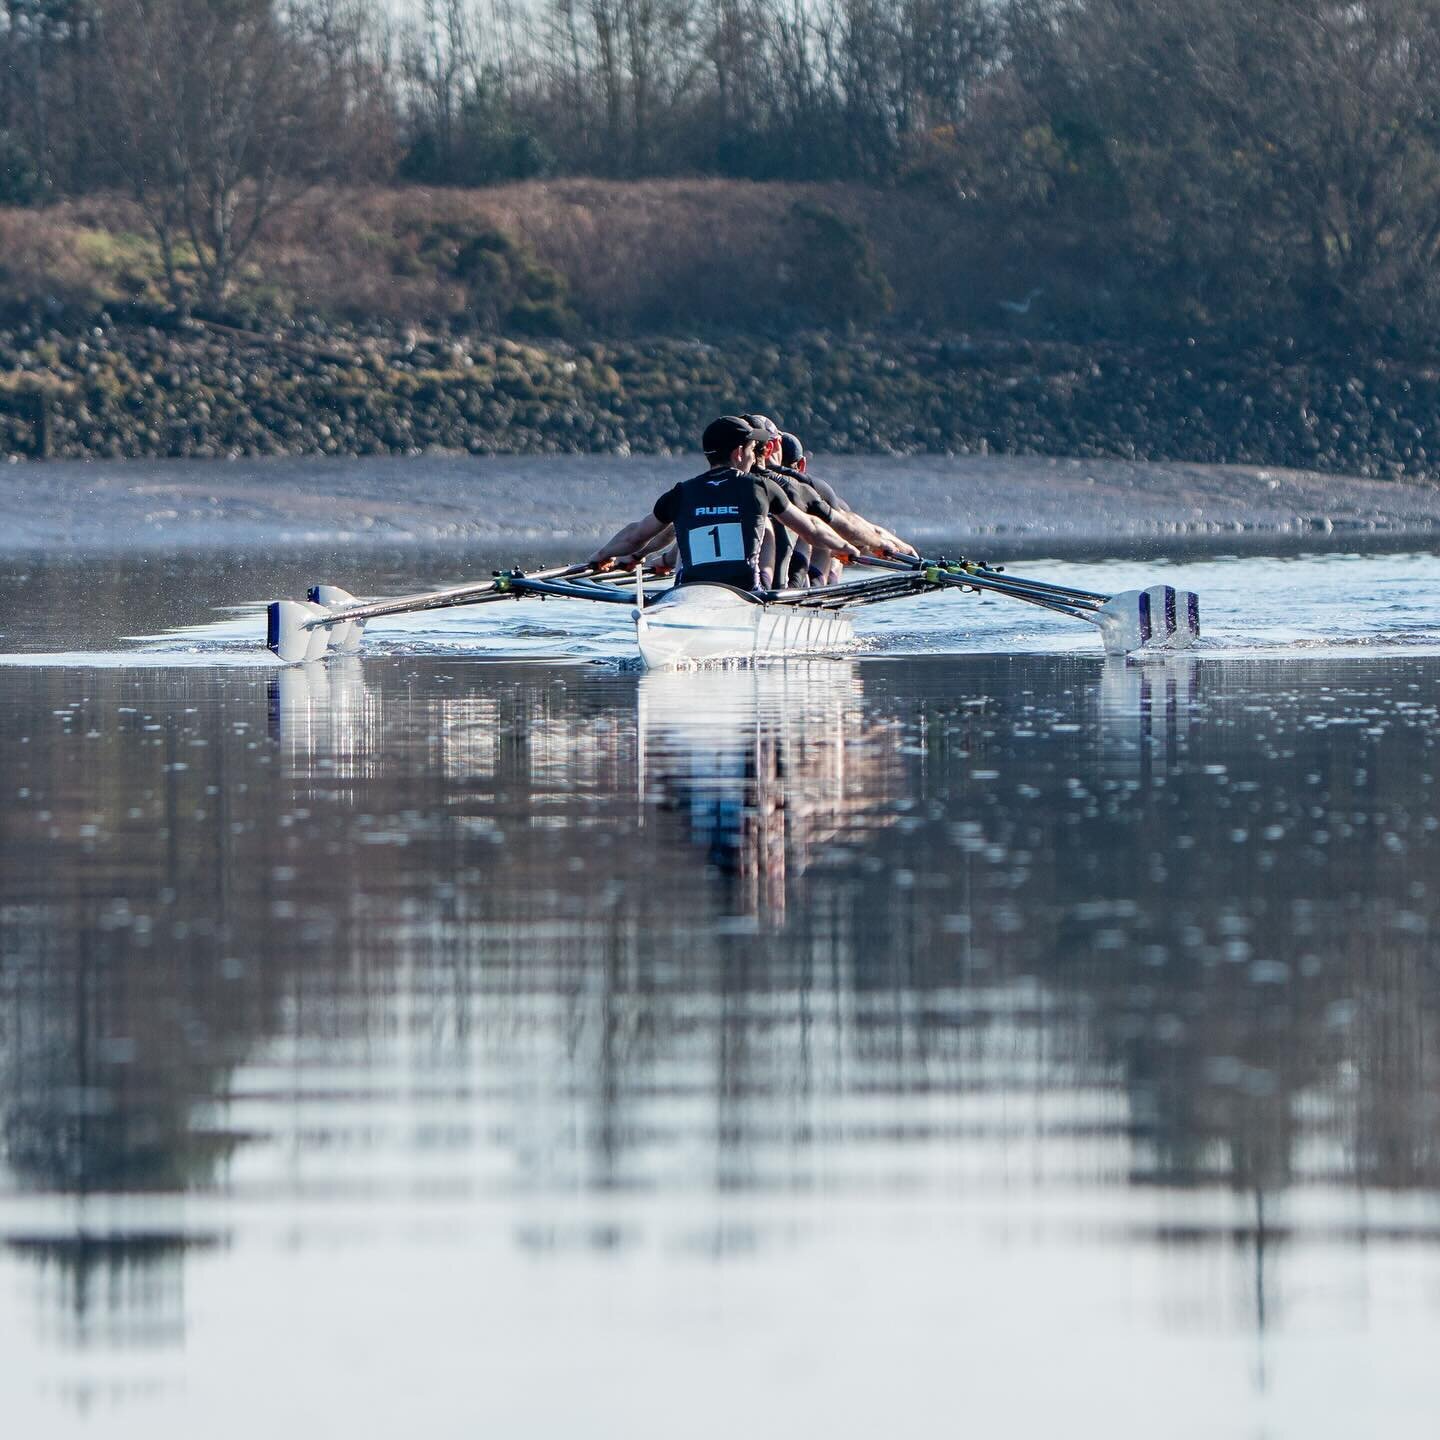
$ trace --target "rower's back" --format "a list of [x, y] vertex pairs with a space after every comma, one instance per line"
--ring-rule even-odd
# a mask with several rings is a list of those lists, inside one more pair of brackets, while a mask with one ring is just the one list
[[[781, 465], [771, 464], [753, 473], [764, 474], [781, 488], [792, 505], [804, 513], [830, 523], [839, 500], [833, 490], [805, 474]], [[802, 541], [782, 526], [777, 526], [774, 574], [776, 587], [807, 584], [806, 568], [811, 555], [809, 542]]]
[[784, 491], [770, 478], [723, 465], [675, 485], [657, 500], [653, 512], [660, 522], [674, 526], [682, 566], [676, 584], [721, 583], [748, 590], [758, 587], [760, 554], [767, 517], [783, 512], [790, 502]]

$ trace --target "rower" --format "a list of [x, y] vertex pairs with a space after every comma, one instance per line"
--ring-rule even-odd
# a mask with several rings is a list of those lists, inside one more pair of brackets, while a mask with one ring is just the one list
[[651, 513], [624, 527], [589, 558], [589, 565], [608, 570], [618, 559], [630, 564], [668, 542], [668, 533], [672, 526], [681, 562], [676, 584], [708, 582], [730, 585], [749, 591], [766, 588], [769, 577], [761, 572], [761, 550], [772, 521], [815, 545], [853, 560], [859, 553], [824, 520], [799, 509], [774, 478], [753, 472], [757, 447], [769, 439], [768, 433], [737, 416], [725, 415], [710, 424], [701, 438], [710, 469], [677, 485], [658, 498]]
[[[819, 492], [830, 505], [843, 511], [851, 509], [826, 481], [808, 471], [808, 460], [801, 441], [794, 433], [781, 431], [780, 469], [782, 473], [794, 473]], [[822, 557], [810, 555], [807, 577], [812, 584], [834, 583], [840, 576], [840, 564], [832, 561], [827, 568], [821, 564]], [[913, 556], [916, 552], [886, 527], [870, 522], [890, 543], [893, 553], [907, 553]], [[799, 556], [797, 546], [797, 556], [792, 559], [792, 575], [797, 564], [805, 565], [805, 558]]]
[[[887, 558], [918, 555], [914, 548], [886, 529], [867, 520], [844, 504], [829, 485], [783, 463], [783, 438], [778, 426], [767, 416], [754, 414], [743, 417], [767, 435], [756, 467], [785, 491], [794, 505], [825, 522], [860, 549]], [[776, 588], [833, 583], [841, 569], [831, 552], [820, 546], [804, 546], [781, 531], [774, 536], [774, 561], [770, 568]]]

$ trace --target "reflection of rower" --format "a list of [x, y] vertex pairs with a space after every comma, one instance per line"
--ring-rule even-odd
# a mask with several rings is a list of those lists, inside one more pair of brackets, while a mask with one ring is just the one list
[[747, 677], [717, 673], [686, 674], [681, 682], [674, 673], [654, 672], [641, 679], [639, 694], [639, 764], [663, 797], [662, 809], [680, 819], [686, 843], [703, 854], [707, 865], [728, 891], [727, 907], [740, 914], [778, 922], [785, 912], [787, 871], [784, 726], [788, 723], [783, 699], [792, 683], [783, 672], [751, 671]]

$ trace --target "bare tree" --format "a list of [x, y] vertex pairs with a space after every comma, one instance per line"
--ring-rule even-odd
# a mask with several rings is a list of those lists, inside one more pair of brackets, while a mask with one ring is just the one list
[[455, 149], [460, 113], [467, 86], [477, 69], [480, 44], [476, 16], [463, 0], [424, 0], [418, 27], [408, 33], [405, 48], [405, 73], [420, 97], [420, 107], [429, 120], [438, 150], [447, 157]]
[[1410, 302], [1432, 294], [1440, 241], [1440, 6], [1432, 0], [1277, 0], [1259, 7], [1247, 0], [1021, 0], [1014, 6], [1009, 104], [984, 115], [975, 183], [1002, 210], [1006, 191], [1021, 197], [1020, 229], [1043, 249], [1061, 234], [1098, 289], [1126, 292], [1125, 305], [1154, 319], [1167, 312], [1192, 324], [1305, 324], [1318, 330], [1412, 324]]
[[984, 0], [835, 0], [837, 41], [836, 82], [847, 117], [849, 142], [859, 166], [873, 174], [886, 174], [909, 139], [938, 127], [955, 127], [966, 117], [972, 91], [992, 70], [1000, 57], [1002, 32], [995, 8]]
[[271, 0], [103, 0], [102, 79], [110, 105], [108, 137], [112, 155], [156, 237], [171, 299], [182, 306], [190, 300], [181, 262], [182, 256], [198, 270], [200, 300], [213, 306], [226, 296], [241, 261], [274, 213], [334, 170], [351, 137], [346, 125], [349, 97], [338, 74], [317, 63], [313, 35], [304, 32], [307, 18], [338, 19], [335, 6], [282, 7]]
[[73, 188], [88, 178], [87, 156], [95, 119], [88, 92], [86, 54], [94, 33], [95, 0], [0, 0], [0, 132], [7, 131], [22, 143], [33, 169], [36, 187], [42, 195]]

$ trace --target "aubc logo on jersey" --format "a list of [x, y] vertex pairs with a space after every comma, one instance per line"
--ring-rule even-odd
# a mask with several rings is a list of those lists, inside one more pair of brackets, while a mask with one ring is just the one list
[[732, 505], [726, 506], [696, 506], [694, 513], [698, 516], [739, 515], [739, 507]]

